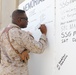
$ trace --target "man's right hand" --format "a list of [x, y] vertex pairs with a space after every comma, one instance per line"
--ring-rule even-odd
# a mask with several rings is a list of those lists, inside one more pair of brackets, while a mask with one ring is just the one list
[[45, 25], [46, 24], [41, 24], [40, 28], [39, 28], [41, 32], [41, 33], [46, 35], [47, 31], [47, 29]]

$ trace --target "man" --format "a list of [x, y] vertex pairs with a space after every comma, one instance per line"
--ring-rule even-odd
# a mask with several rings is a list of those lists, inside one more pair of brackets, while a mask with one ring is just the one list
[[46, 46], [47, 42], [46, 36], [47, 30], [46, 26], [43, 24], [39, 27], [41, 28], [39, 28], [42, 34], [38, 42], [35, 40], [34, 41], [34, 37], [30, 34], [29, 33], [22, 30], [20, 29], [22, 28], [26, 28], [28, 23], [28, 18], [24, 10], [20, 10], [19, 9], [15, 10], [12, 14], [12, 24], [9, 24], [4, 30], [0, 32], [0, 42], [1, 56], [0, 71], [0, 75], [28, 75], [28, 71], [27, 64], [29, 62], [27, 62], [29, 58], [28, 52], [38, 53], [42, 53], [44, 50]]

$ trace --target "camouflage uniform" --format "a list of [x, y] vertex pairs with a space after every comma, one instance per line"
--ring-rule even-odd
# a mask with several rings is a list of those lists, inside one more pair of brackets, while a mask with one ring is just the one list
[[[28, 67], [27, 69], [28, 62], [24, 63], [21, 61], [20, 62], [20, 57], [19, 56], [12, 48], [9, 43], [8, 38], [6, 33], [3, 33], [1, 36], [2, 30], [0, 33], [1, 37], [0, 38], [0, 42], [1, 46], [0, 44], [1, 52], [1, 56], [0, 71], [0, 75], [28, 75]], [[13, 47], [18, 50], [19, 53], [21, 53], [25, 48], [29, 51], [35, 53], [42, 53], [44, 50], [46, 45], [47, 39], [46, 41], [46, 37], [43, 33], [41, 36], [39, 40], [39, 42], [35, 41], [31, 34], [28, 33], [28, 32], [21, 30], [22, 29], [18, 26], [14, 24], [10, 24], [9, 26], [14, 26], [14, 28], [10, 29], [9, 32], [10, 41]], [[7, 56], [6, 54], [7, 52]]]

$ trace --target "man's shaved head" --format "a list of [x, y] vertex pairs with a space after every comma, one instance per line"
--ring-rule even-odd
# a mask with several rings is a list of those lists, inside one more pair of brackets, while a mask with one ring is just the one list
[[13, 10], [12, 17], [12, 23], [17, 25], [22, 28], [28, 27], [27, 26], [28, 22], [28, 18], [24, 10], [18, 9], [14, 11]]
[[24, 12], [26, 11], [18, 9], [16, 10], [12, 13], [12, 19], [17, 18], [26, 13]]

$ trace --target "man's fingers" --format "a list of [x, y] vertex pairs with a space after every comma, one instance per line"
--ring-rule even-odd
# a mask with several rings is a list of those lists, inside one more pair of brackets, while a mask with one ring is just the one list
[[28, 53], [26, 59], [28, 60], [29, 59], [29, 55]]

